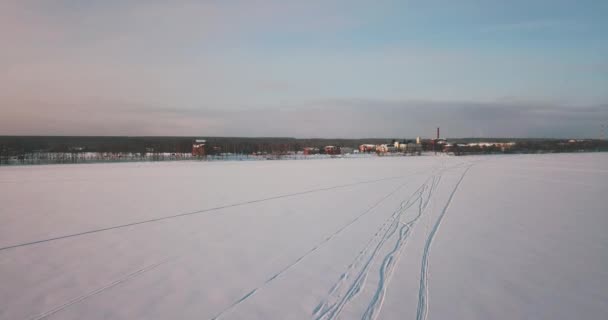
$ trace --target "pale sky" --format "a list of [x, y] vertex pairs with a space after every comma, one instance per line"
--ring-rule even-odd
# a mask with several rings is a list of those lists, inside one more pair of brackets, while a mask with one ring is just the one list
[[335, 1], [168, 1], [70, 0], [48, 1], [0, 0], [0, 135], [164, 135], [334, 137], [348, 138], [432, 136], [436, 125], [449, 137], [598, 137], [601, 123], [608, 123], [608, 1], [517, 0]]

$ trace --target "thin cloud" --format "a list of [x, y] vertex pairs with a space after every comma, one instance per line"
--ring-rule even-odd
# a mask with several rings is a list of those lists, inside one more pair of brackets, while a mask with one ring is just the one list
[[343, 138], [433, 136], [435, 126], [440, 126], [447, 137], [533, 137], [592, 138], [596, 136], [602, 120], [608, 119], [608, 105], [576, 106], [498, 102], [426, 101], [399, 101], [364, 99], [333, 99], [302, 104], [259, 108], [222, 109], [211, 106], [179, 108], [121, 103], [116, 101], [97, 104], [86, 110], [65, 104], [44, 106], [54, 112], [35, 113], [41, 106], [16, 105], [15, 111], [0, 120], [1, 134], [15, 135], [26, 134], [80, 135], [84, 132], [89, 135], [153, 135], [258, 136], [326, 137]]
[[496, 32], [514, 32], [537, 31], [542, 30], [565, 31], [579, 31], [584, 30], [587, 26], [583, 23], [579, 21], [569, 20], [554, 20], [541, 19], [537, 20], [533, 20], [487, 25], [481, 28], [480, 31], [485, 33]]
[[[382, 6], [340, 1], [257, 1], [203, 2], [197, 1], [145, 2], [111, 0], [102, 2], [57, 1], [52, 4], [35, 1], [1, 1], [0, 7], [0, 134], [153, 135], [249, 135], [310, 137], [425, 136], [439, 124], [452, 136], [594, 136], [596, 123], [605, 116], [605, 59], [602, 51], [573, 48], [569, 51], [530, 50], [527, 46], [499, 48], [463, 41], [467, 46], [449, 46], [417, 30], [416, 6], [406, 13], [407, 19], [397, 20], [392, 5]], [[578, 28], [576, 20], [547, 19], [489, 26], [494, 32]], [[442, 28], [446, 26], [433, 15], [439, 4], [431, 5], [423, 16]], [[459, 30], [446, 30], [446, 35], [463, 37]]]

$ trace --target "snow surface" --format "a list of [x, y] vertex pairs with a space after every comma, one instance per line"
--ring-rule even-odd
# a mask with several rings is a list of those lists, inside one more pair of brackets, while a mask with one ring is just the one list
[[436, 156], [253, 162], [195, 162], [56, 165], [0, 168], [0, 319], [524, 319], [607, 319], [608, 311], [608, 154], [583, 154], [462, 157]]

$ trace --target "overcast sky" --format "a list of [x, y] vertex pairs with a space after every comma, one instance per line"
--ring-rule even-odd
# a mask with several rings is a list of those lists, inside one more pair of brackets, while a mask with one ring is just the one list
[[448, 137], [598, 137], [601, 123], [608, 123], [608, 1], [517, 0], [331, 1], [312, 0], [302, 1], [194, 1], [62, 0], [54, 1], [0, 0], [0, 135], [189, 135], [214, 136], [371, 137], [399, 137], [432, 136], [437, 125]]

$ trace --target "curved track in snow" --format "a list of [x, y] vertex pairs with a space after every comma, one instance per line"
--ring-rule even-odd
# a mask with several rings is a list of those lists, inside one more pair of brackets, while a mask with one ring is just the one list
[[[372, 319], [379, 309], [383, 301], [384, 294], [393, 268], [412, 228], [425, 211], [433, 194], [440, 182], [442, 169], [437, 174], [433, 174], [407, 199], [402, 202], [400, 206], [382, 225], [341, 276], [336, 284], [332, 286], [327, 297], [318, 304], [312, 312], [315, 320], [335, 319], [339, 316], [343, 308], [353, 299], [357, 296], [366, 284], [371, 267], [379, 258], [382, 262], [379, 271], [379, 278], [374, 295], [370, 302], [362, 319]], [[379, 256], [387, 243], [394, 240], [395, 242], [392, 249], [383, 256]], [[405, 221], [401, 220], [413, 212], [414, 216]], [[343, 287], [354, 278], [348, 287]], [[370, 247], [374, 248], [370, 252]]]
[[[466, 168], [455, 185], [447, 200], [445, 205], [428, 236], [423, 250], [421, 266], [422, 270], [419, 294], [419, 306], [417, 312], [417, 319], [424, 319], [428, 296], [427, 280], [428, 258], [431, 244], [440, 224], [464, 177], [472, 165], [461, 163], [453, 166], [441, 168], [434, 173], [407, 199], [403, 201], [398, 209], [386, 220], [328, 292], [327, 297], [320, 302], [312, 311], [313, 319], [318, 320], [338, 319], [342, 311], [362, 290], [365, 286], [374, 285], [371, 289], [373, 293], [361, 318], [365, 320], [371, 320], [376, 318], [382, 306], [384, 299], [394, 268], [397, 264], [409, 236], [416, 223], [425, 213], [434, 193], [438, 187], [445, 172], [454, 169]], [[371, 271], [377, 272], [378, 281], [374, 284], [368, 283], [368, 277]]]
[[420, 283], [418, 297], [418, 302], [416, 319], [421, 320], [426, 319], [428, 311], [428, 264], [429, 254], [432, 242], [451, 203], [459, 187], [467, 173], [472, 166], [470, 164], [464, 171], [456, 184], [440, 214], [427, 238], [424, 248], [420, 276]]

